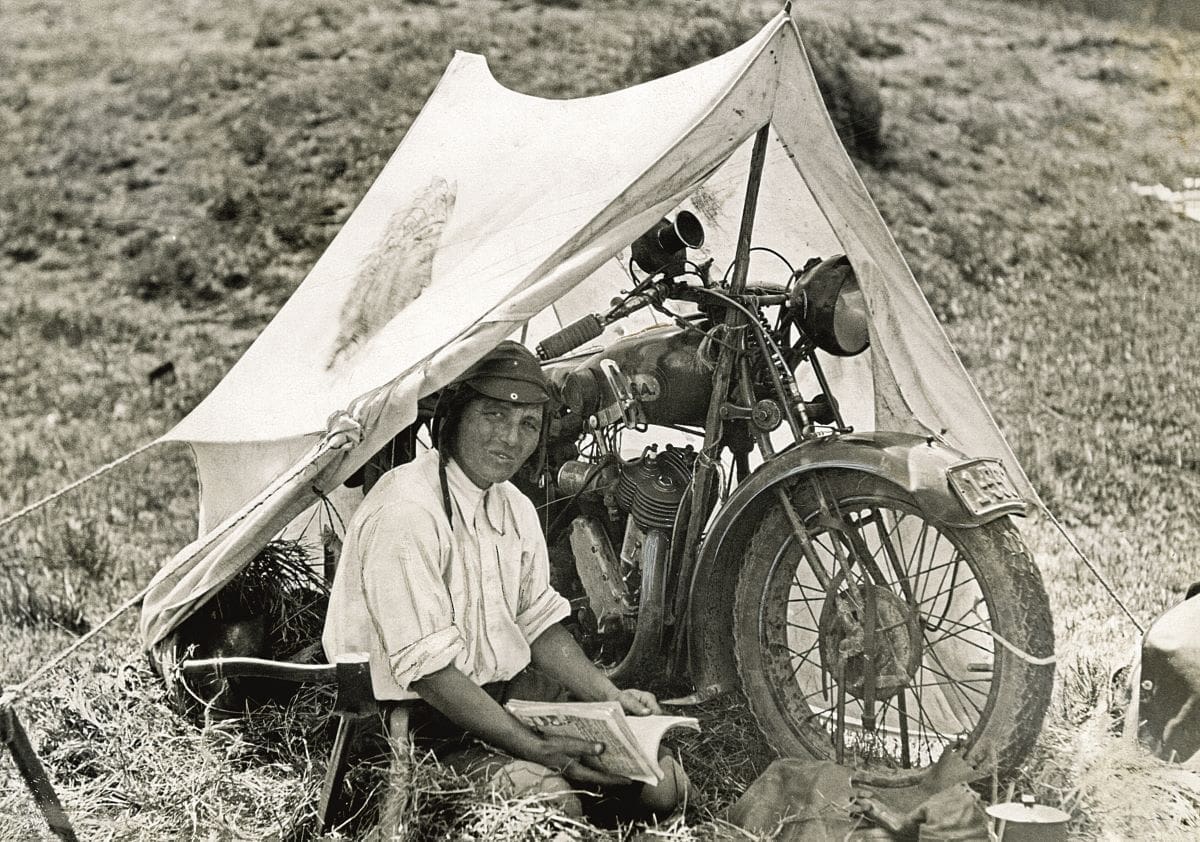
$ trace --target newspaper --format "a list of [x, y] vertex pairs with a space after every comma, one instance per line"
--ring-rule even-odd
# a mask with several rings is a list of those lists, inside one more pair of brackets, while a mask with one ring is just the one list
[[692, 717], [656, 715], [642, 716], [626, 716], [619, 702], [535, 702], [513, 699], [505, 705], [511, 713], [534, 730], [544, 734], [575, 737], [586, 741], [603, 743], [606, 749], [593, 763], [606, 772], [654, 785], [663, 779], [664, 773], [657, 761], [659, 745], [664, 734], [672, 728], [683, 727], [700, 731], [699, 721]]

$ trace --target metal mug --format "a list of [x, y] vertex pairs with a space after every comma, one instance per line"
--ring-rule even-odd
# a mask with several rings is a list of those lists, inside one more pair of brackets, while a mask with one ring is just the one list
[[992, 817], [1002, 821], [1002, 830], [999, 835], [1000, 842], [1067, 842], [1067, 826], [1070, 816], [1063, 811], [1046, 805], [1038, 804], [1033, 796], [1024, 794], [1020, 802], [1008, 802], [987, 807], [986, 812]]

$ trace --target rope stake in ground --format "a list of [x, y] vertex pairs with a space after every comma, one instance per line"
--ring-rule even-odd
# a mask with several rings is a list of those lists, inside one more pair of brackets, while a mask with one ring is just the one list
[[[22, 682], [14, 686], [0, 689], [0, 740], [9, 746], [25, 781], [53, 832], [66, 842], [74, 842], [77, 838], [51, 784], [12, 707], [36, 683], [59, 666], [74, 653], [104, 630], [129, 609], [141, 603], [155, 583], [153, 579], [137, 593], [130, 597], [93, 628], [58, 653]], [[344, 448], [358, 442], [350, 430], [335, 428], [303, 463], [272, 490], [215, 531], [212, 539], [234, 527], [277, 492], [278, 488], [298, 476], [330, 450]], [[0, 521], [0, 527], [7, 525], [144, 452], [162, 441], [157, 439], [92, 472], [55, 493], [32, 504]], [[193, 558], [208, 544], [195, 548], [188, 558]]]
[[33, 748], [22, 724], [12, 707], [10, 697], [6, 694], [0, 697], [0, 742], [7, 746], [20, 773], [51, 830], [65, 842], [77, 842], [77, 837], [65, 812], [42, 763]]
[[0, 529], [5, 527], [25, 516], [39, 509], [79, 487], [97, 478], [121, 465], [162, 442], [162, 439], [156, 439], [104, 465], [87, 475], [75, 481], [55, 492], [32, 503], [18, 511], [0, 520]]
[[1039, 500], [1040, 508], [1066, 540], [1088, 569], [1131, 621], [1140, 634], [1144, 634], [1145, 630], [1124, 602], [1117, 594], [1112, 586], [1091, 561], [1044, 503]]

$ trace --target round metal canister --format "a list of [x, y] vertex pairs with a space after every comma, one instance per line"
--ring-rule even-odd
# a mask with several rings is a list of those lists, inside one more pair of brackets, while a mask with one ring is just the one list
[[582, 490], [589, 479], [595, 479], [592, 475], [595, 464], [577, 460], [572, 460], [563, 463], [559, 470], [556, 481], [560, 493], [567, 496], [575, 494]]
[[1021, 802], [1008, 802], [987, 807], [986, 812], [991, 816], [1002, 821], [1002, 831], [999, 838], [1002, 842], [1067, 842], [1067, 826], [1070, 816], [1063, 811], [1046, 805], [1038, 804], [1032, 796], [1023, 796]]

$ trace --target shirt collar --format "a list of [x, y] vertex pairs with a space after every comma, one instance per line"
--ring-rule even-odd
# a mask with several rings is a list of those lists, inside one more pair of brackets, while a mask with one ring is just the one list
[[[447, 484], [451, 494], [459, 505], [460, 510], [473, 519], [482, 501], [485, 514], [493, 530], [501, 535], [505, 534], [505, 514], [507, 506], [505, 496], [496, 483], [483, 490], [471, 480], [452, 457], [446, 461]], [[474, 523], [469, 524], [474, 529]]]

